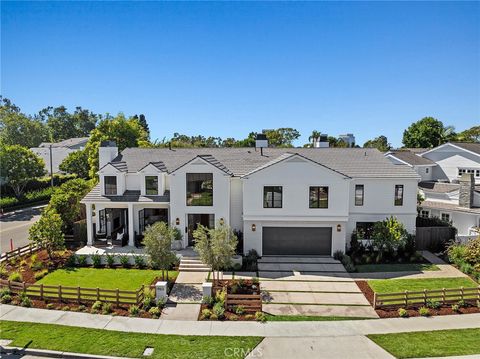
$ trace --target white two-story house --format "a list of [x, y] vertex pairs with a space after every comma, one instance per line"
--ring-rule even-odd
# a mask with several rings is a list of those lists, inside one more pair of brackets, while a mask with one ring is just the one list
[[412, 168], [421, 176], [422, 180], [419, 184], [419, 190], [426, 200], [422, 203], [420, 215], [424, 217], [438, 217], [451, 222], [461, 236], [467, 236], [479, 234], [480, 220], [480, 143], [470, 143], [452, 142], [430, 149], [412, 151], [410, 149], [391, 151], [385, 155], [395, 164], [406, 165]]
[[261, 255], [332, 255], [335, 250], [345, 250], [353, 230], [370, 228], [375, 222], [393, 215], [403, 222], [409, 232], [415, 231], [417, 182], [421, 179], [409, 166], [395, 166], [376, 149], [344, 148], [224, 148], [162, 149], [128, 148], [118, 154], [114, 143], [106, 141], [100, 148], [99, 184], [81, 201], [86, 205], [88, 245], [95, 245], [104, 241], [133, 246], [147, 226], [158, 221], [165, 221], [179, 229], [183, 236], [183, 247], [193, 245], [193, 231], [200, 224], [208, 226], [224, 223], [243, 233], [245, 252], [253, 248]]

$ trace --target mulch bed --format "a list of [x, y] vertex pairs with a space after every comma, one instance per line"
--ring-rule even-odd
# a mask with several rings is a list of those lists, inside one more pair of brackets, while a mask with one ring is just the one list
[[[437, 309], [433, 309], [429, 308], [430, 312], [430, 316], [447, 315], [469, 314], [476, 313], [480, 313], [480, 308], [474, 305], [469, 305], [468, 307], [460, 308], [458, 312], [451, 310], [451, 304], [445, 305]], [[366, 281], [357, 280], [356, 283], [371, 305], [373, 306], [374, 292]], [[380, 309], [375, 310], [380, 318], [392, 318], [399, 317], [398, 313], [398, 309], [402, 307], [401, 305], [397, 307], [392, 307]], [[420, 316], [418, 310], [424, 305], [413, 305], [406, 308], [409, 317], [416, 317]]]

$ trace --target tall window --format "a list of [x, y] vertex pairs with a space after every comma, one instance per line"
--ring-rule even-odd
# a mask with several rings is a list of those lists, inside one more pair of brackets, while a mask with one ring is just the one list
[[213, 173], [187, 173], [186, 176], [187, 202], [187, 206], [213, 206]]
[[156, 176], [145, 176], [145, 189], [146, 195], [158, 195], [158, 177]]
[[105, 194], [106, 195], [117, 195], [117, 177], [115, 176], [104, 176]]
[[450, 214], [446, 213], [441, 213], [441, 219], [446, 222], [450, 222]]
[[355, 206], [363, 206], [364, 204], [364, 185], [356, 185], [355, 188]]
[[282, 187], [280, 186], [265, 186], [264, 189], [264, 208], [282, 208]]
[[395, 192], [394, 205], [397, 206], [401, 206], [403, 205], [403, 201], [404, 187], [403, 185], [395, 185]]
[[309, 192], [309, 208], [328, 208], [328, 187], [324, 186], [320, 186], [322, 187], [310, 187]]

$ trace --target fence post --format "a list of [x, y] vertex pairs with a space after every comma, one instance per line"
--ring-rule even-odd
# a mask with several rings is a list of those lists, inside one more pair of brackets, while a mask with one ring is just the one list
[[446, 302], [446, 290], [444, 287], [442, 290], [442, 299], [444, 305]]
[[59, 300], [61, 303], [62, 299], [62, 287], [60, 284], [58, 287], [58, 292]]
[[116, 292], [116, 304], [118, 308], [119, 306], [119, 290], [117, 287]]
[[43, 293], [43, 284], [44, 283], [40, 284], [40, 296], [41, 300], [45, 299], [43, 297], [44, 294]]
[[409, 306], [408, 305], [408, 290], [405, 290], [404, 299], [405, 307]]
[[375, 310], [376, 308], [377, 310], [377, 294], [378, 293], [374, 292], [373, 305]]
[[424, 304], [426, 307], [427, 301], [427, 289], [424, 289]]
[[97, 301], [101, 300], [100, 299], [100, 296], [99, 289], [97, 286], [96, 291]]
[[8, 287], [11, 292], [11, 282], [9, 278], [8, 283]]
[[80, 286], [77, 286], [77, 298], [79, 305], [81, 302], [81, 297]]
[[464, 301], [464, 288], [462, 285], [460, 289], [461, 293], [461, 300]]
[[26, 294], [26, 284], [23, 280], [22, 284], [23, 282], [23, 293]]

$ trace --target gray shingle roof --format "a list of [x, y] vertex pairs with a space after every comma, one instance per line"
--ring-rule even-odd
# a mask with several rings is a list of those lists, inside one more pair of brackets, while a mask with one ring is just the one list
[[101, 196], [100, 184], [97, 184], [82, 200], [82, 202], [112, 202], [110, 203], [119, 202], [138, 202], [145, 203], [170, 202], [170, 195], [169, 191], [165, 191], [165, 194], [162, 196], [144, 196], [140, 194], [140, 191], [127, 190], [123, 195], [115, 196]]
[[429, 200], [422, 202], [421, 207], [423, 208], [432, 209], [447, 210], [463, 212], [475, 214], [480, 214], [480, 207], [473, 207], [471, 208], [461, 207], [455, 204], [436, 201], [427, 201]]
[[403, 178], [420, 178], [409, 166], [395, 165], [376, 149], [350, 148], [263, 148], [263, 156], [253, 148], [176, 148], [171, 150], [167, 148], [152, 149], [148, 148], [127, 148], [116, 158], [112, 162], [125, 162], [129, 172], [137, 172], [150, 162], [163, 162], [168, 172], [172, 172], [198, 156], [233, 176], [242, 176], [286, 154], [297, 154], [350, 177]]
[[[448, 193], [454, 191], [459, 190], [460, 185], [457, 183], [440, 182], [430, 181], [423, 181], [418, 184], [419, 189], [421, 189], [426, 192], [444, 193]], [[480, 190], [480, 184], [476, 184], [475, 187], [475, 191], [479, 192]]]
[[436, 163], [428, 158], [424, 158], [414, 153], [409, 150], [398, 150], [394, 151], [391, 151], [390, 154], [395, 157], [402, 161], [407, 163], [413, 166], [424, 165], [436, 165]]
[[88, 141], [88, 137], [79, 137], [77, 138], [72, 138], [61, 141], [56, 143], [44, 142], [39, 145], [39, 147], [49, 147], [51, 144], [53, 148], [59, 147], [70, 147], [85, 143]]
[[464, 149], [475, 153], [480, 155], [480, 143], [462, 142], [450, 142], [453, 144]]

